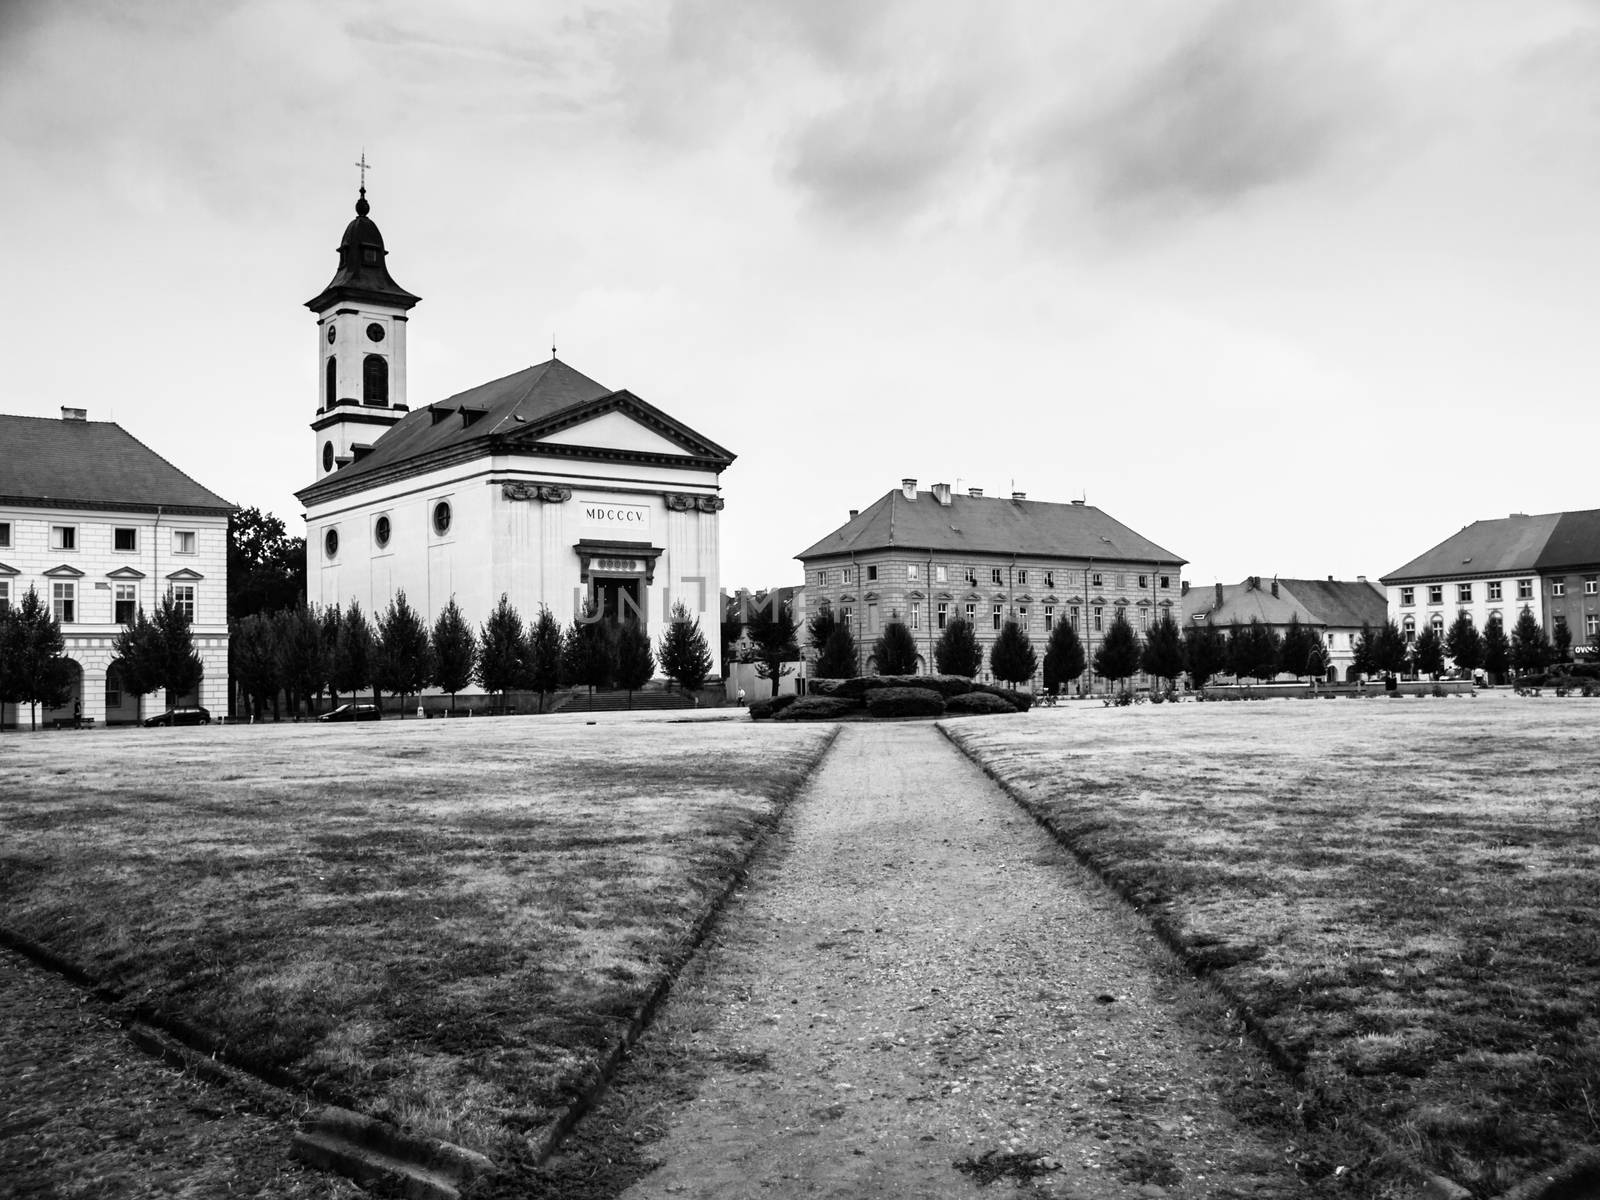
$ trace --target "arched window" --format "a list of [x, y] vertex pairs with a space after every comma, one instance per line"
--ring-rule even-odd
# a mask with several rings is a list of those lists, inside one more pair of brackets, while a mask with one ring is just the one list
[[1404, 641], [1409, 644], [1415, 641], [1416, 631], [1416, 624], [1414, 619], [1408, 616], [1403, 623], [1402, 630]]
[[1443, 615], [1436, 613], [1432, 615], [1430, 622], [1432, 628], [1436, 634], [1443, 635], [1445, 627]]
[[325, 408], [332, 409], [336, 404], [338, 399], [337, 392], [337, 379], [336, 356], [330, 355], [326, 361], [325, 380]]
[[388, 368], [387, 361], [382, 355], [369, 355], [365, 358], [363, 370], [363, 402], [370, 405], [386, 405], [388, 401]]

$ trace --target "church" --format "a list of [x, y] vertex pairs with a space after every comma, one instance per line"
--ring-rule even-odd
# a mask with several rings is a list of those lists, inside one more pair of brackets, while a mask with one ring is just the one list
[[413, 409], [407, 394], [406, 330], [419, 298], [396, 284], [363, 187], [338, 249], [338, 266], [329, 284], [306, 305], [316, 316], [319, 394], [312, 421], [314, 482], [295, 493], [306, 509], [308, 601], [324, 606], [358, 601], [370, 616], [382, 612], [399, 590], [429, 623], [453, 596], [470, 624], [481, 625], [504, 593], [528, 622], [544, 604], [565, 627], [584, 610], [645, 622], [656, 641], [679, 600], [700, 622], [720, 666], [718, 637], [720, 475], [735, 455], [626, 389], [611, 390], [555, 358]]

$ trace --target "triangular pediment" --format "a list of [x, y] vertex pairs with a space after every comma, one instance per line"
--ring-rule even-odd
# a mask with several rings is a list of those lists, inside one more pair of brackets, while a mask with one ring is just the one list
[[0, 561], [0, 576], [11, 576], [20, 574], [19, 570]]
[[613, 453], [705, 458], [727, 462], [733, 458], [727, 451], [624, 389], [563, 410], [512, 435], [515, 443], [533, 450], [540, 446], [598, 450]]
[[68, 564], [62, 564], [46, 570], [41, 573], [48, 577], [83, 577], [84, 572]]
[[132, 567], [124, 566], [111, 571], [107, 573], [107, 578], [119, 580], [134, 580], [146, 578], [144, 573]]
[[190, 568], [184, 568], [171, 573], [166, 578], [170, 580], [185, 581], [195, 581], [202, 580], [204, 576]]

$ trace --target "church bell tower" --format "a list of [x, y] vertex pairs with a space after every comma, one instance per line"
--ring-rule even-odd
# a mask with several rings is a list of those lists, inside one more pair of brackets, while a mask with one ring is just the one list
[[392, 279], [385, 264], [386, 251], [381, 233], [370, 217], [364, 182], [365, 160], [362, 156], [363, 179], [353, 221], [348, 224], [338, 249], [339, 265], [330, 283], [305, 305], [318, 316], [319, 402], [311, 425], [315, 441], [315, 480], [321, 480], [351, 461], [408, 412], [406, 387], [406, 343], [407, 313], [421, 298], [404, 290]]

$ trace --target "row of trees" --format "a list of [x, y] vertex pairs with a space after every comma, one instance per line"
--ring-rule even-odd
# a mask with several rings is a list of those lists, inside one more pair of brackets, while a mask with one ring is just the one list
[[[293, 711], [327, 693], [331, 704], [370, 689], [376, 704], [385, 692], [400, 697], [401, 703], [432, 686], [450, 695], [453, 709], [456, 695], [474, 681], [492, 695], [524, 690], [538, 694], [541, 712], [551, 692], [566, 687], [639, 689], [657, 672], [657, 653], [639, 622], [598, 619], [588, 610], [564, 630], [546, 606], [529, 625], [505, 594], [480, 628], [475, 632], [452, 597], [429, 628], [400, 590], [375, 620], [369, 620], [357, 601], [318, 610], [302, 605], [270, 614], [253, 614], [232, 622], [233, 670], [249, 713], [261, 717], [270, 704], [276, 717], [280, 693]], [[711, 667], [710, 651], [696, 621], [679, 603], [660, 645], [659, 668], [686, 691], [701, 688]]]

